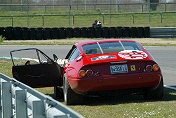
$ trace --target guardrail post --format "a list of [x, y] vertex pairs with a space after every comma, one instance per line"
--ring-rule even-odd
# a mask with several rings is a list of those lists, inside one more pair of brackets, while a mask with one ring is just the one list
[[39, 99], [36, 97], [32, 95], [29, 95], [27, 98], [28, 105], [30, 105], [32, 112], [31, 116], [32, 114], [32, 118], [46, 118], [45, 111], [45, 109], [44, 102], [43, 102]]
[[15, 90], [15, 104], [16, 118], [27, 118], [27, 107], [26, 98], [26, 94], [25, 90], [19, 89], [20, 90]]
[[13, 116], [13, 115], [12, 108], [13, 110], [12, 105], [12, 100], [11, 87], [11, 83], [10, 82], [2, 81], [1, 83], [2, 97], [2, 112], [3, 118], [12, 118]]

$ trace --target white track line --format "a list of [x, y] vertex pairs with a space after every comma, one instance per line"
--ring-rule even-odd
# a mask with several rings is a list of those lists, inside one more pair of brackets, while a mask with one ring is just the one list
[[170, 88], [168, 89], [176, 90], [176, 87], [172, 87], [170, 86], [164, 85], [165, 88]]

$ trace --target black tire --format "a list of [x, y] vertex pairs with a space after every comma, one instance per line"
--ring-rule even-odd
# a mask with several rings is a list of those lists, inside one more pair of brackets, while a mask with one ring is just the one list
[[164, 89], [163, 82], [163, 78], [161, 78], [161, 80], [158, 86], [154, 88], [146, 90], [145, 89], [144, 95], [144, 99], [149, 100], [162, 100], [164, 95]]
[[66, 104], [67, 105], [71, 105], [80, 104], [82, 100], [81, 101], [82, 96], [74, 92], [71, 88], [68, 81], [66, 73], [64, 75], [63, 87], [64, 99], [64, 100]]
[[61, 87], [55, 86], [54, 89], [54, 98], [57, 99], [63, 99], [64, 98], [63, 89]]

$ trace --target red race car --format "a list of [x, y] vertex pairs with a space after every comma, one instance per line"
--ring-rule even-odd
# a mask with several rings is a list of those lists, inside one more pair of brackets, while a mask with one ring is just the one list
[[[121, 93], [125, 93], [129, 94], [134, 93], [143, 95], [145, 99], [163, 99], [163, 79], [162, 74], [160, 68], [151, 55], [137, 42], [133, 40], [121, 39], [111, 39], [107, 40], [100, 40], [80, 43], [73, 45], [71, 49], [68, 53], [65, 59], [58, 59], [56, 55], [54, 55], [54, 60], [51, 59], [41, 51], [37, 49], [22, 49], [26, 51], [33, 50], [37, 51], [37, 60], [31, 60], [34, 62], [39, 62], [33, 64], [29, 63], [30, 60], [27, 61], [25, 65], [16, 65], [13, 58], [12, 53], [21, 51], [23, 50], [17, 50], [11, 51], [11, 53], [13, 64], [13, 70], [12, 68], [14, 78], [32, 87], [39, 87], [54, 86], [55, 94], [57, 97], [59, 93], [61, 93], [59, 88], [63, 88], [64, 100], [67, 104], [80, 104], [83, 100], [83, 96], [90, 95], [88, 96], [115, 95]], [[38, 56], [44, 57], [45, 61]]]

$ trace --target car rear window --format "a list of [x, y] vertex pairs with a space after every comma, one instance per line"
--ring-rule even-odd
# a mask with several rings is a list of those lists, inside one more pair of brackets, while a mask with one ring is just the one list
[[138, 43], [134, 42], [122, 42], [118, 41], [120, 42], [112, 42], [98, 43], [98, 42], [93, 44], [83, 45], [82, 47], [84, 54], [88, 55], [93, 54], [109, 53], [118, 52], [125, 50], [139, 50], [141, 51], [142, 49], [140, 45]]

